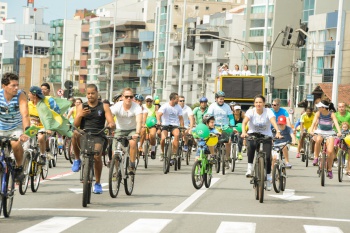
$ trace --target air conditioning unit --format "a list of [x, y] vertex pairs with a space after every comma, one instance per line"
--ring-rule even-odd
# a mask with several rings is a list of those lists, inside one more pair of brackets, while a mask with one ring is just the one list
[[178, 9], [178, 5], [174, 5], [174, 9], [178, 10], [176, 9]]
[[230, 57], [230, 52], [225, 52], [225, 57]]

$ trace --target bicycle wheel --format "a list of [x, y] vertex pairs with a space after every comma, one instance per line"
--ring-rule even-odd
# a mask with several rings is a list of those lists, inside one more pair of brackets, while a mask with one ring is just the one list
[[190, 157], [192, 148], [190, 151], [190, 146], [188, 150], [186, 153], [186, 165], [189, 165]]
[[307, 139], [304, 143], [304, 154], [305, 162], [305, 166], [308, 167], [309, 160], [310, 150], [310, 144], [308, 143], [310, 143]]
[[201, 165], [202, 167], [201, 161], [197, 160], [193, 165], [191, 174], [193, 186], [197, 189], [199, 189], [203, 186], [203, 182], [204, 180], [202, 175], [201, 174]]
[[74, 160], [75, 160], [75, 156], [74, 154], [72, 140], [69, 140], [68, 147], [67, 151], [69, 160], [72, 165]]
[[149, 149], [150, 143], [149, 145], [149, 140], [146, 140], [144, 143], [143, 154], [144, 152], [144, 166], [146, 170], [148, 166], [148, 159]]
[[177, 162], [177, 167], [179, 171], [181, 168], [182, 157], [183, 153], [182, 148], [179, 147], [177, 153], [177, 158], [176, 156]]
[[231, 172], [234, 172], [235, 168], [235, 164], [237, 157], [237, 144], [233, 143], [231, 145]]
[[263, 156], [259, 156], [261, 157], [258, 157], [259, 161], [258, 174], [259, 178], [258, 183], [259, 181], [259, 202], [262, 203], [263, 203], [264, 198], [265, 178], [264, 164], [264, 160]]
[[58, 151], [57, 141], [56, 140], [53, 148], [53, 153], [52, 166], [55, 167], [56, 167], [57, 163], [57, 159]]
[[32, 157], [30, 152], [26, 151], [24, 153], [23, 170], [25, 177], [24, 179], [19, 182], [19, 191], [21, 195], [23, 195], [25, 194], [28, 187], [29, 179], [30, 175], [30, 171], [32, 162]]
[[66, 160], [69, 160], [69, 152], [68, 152], [70, 147], [69, 145], [69, 141], [72, 139], [65, 137], [63, 144], [63, 153]]
[[273, 167], [272, 174], [272, 179], [273, 187], [276, 193], [280, 193], [281, 189], [281, 172], [279, 168], [279, 164], [275, 163]]
[[86, 204], [90, 204], [91, 200], [92, 185], [93, 173], [93, 169], [92, 164], [89, 160], [89, 158], [85, 158], [83, 161], [84, 165], [83, 176], [83, 189], [82, 202], [82, 206], [85, 207], [88, 205]]
[[215, 165], [214, 163], [215, 167], [216, 173], [219, 173], [220, 172], [221, 156], [221, 149], [220, 151], [217, 147], [216, 149], [216, 156]]
[[119, 192], [121, 180], [122, 180], [121, 168], [119, 158], [119, 157], [117, 154], [113, 156], [110, 166], [109, 171], [109, 191], [110, 195], [112, 198], [116, 198]]
[[2, 205], [4, 216], [5, 217], [9, 217], [11, 212], [13, 201], [15, 189], [14, 177], [13, 170], [12, 172], [8, 172], [6, 178], [6, 183], [2, 188], [6, 190], [6, 194], [3, 194], [2, 199]]
[[204, 183], [206, 188], [209, 188], [211, 183], [212, 175], [212, 164], [207, 163], [206, 170], [204, 174], [203, 173], [203, 177]]
[[338, 161], [338, 181], [341, 182], [343, 181], [343, 174], [344, 160], [342, 159], [345, 159], [345, 152], [341, 149], [339, 149], [337, 157]]
[[226, 156], [225, 149], [225, 145], [223, 145], [220, 147], [221, 153], [221, 163], [222, 169], [221, 167], [222, 171], [222, 174], [225, 175]]
[[103, 153], [103, 160], [104, 166], [108, 166], [107, 167], [109, 166], [111, 161], [110, 160], [111, 157], [110, 157], [112, 154], [112, 144], [110, 139], [108, 139], [108, 147], [106, 149], [105, 153]]
[[166, 174], [169, 172], [170, 167], [170, 163], [171, 149], [171, 145], [170, 147], [168, 143], [165, 146], [165, 150], [163, 164], [163, 173]]
[[326, 174], [325, 173], [327, 172], [325, 172], [327, 168], [326, 167], [326, 158], [324, 154], [322, 154], [321, 161], [321, 172], [320, 170], [321, 176], [321, 186], [324, 186], [325, 184], [325, 178]]
[[125, 170], [126, 178], [124, 180], [124, 186], [125, 192], [127, 195], [131, 195], [133, 191], [134, 185], [134, 183], [135, 175], [133, 175], [129, 174], [128, 170], [129, 164], [129, 159], [130, 159], [128, 155], [123, 155], [127, 157], [126, 158], [125, 164], [126, 164]]
[[45, 164], [46, 165], [40, 165], [41, 169], [41, 176], [43, 180], [47, 178], [49, 168], [50, 160], [49, 162], [47, 158]]
[[42, 166], [40, 165], [38, 165], [39, 157], [39, 155], [35, 156], [37, 157], [36, 161], [33, 161], [32, 164], [31, 172], [32, 170], [31, 179], [31, 188], [32, 192], [37, 192], [38, 189], [40, 184], [40, 180], [42, 172]]
[[280, 187], [281, 191], [285, 191], [286, 185], [287, 176], [286, 171], [287, 170], [286, 167], [282, 166], [284, 167], [280, 168], [281, 171], [280, 176], [280, 185], [281, 185]]
[[255, 199], [258, 200], [259, 200], [259, 179], [258, 175], [259, 167], [258, 161], [255, 161], [254, 168], [254, 174], [253, 183], [254, 181], [253, 185], [255, 186], [253, 186], [255, 189]]

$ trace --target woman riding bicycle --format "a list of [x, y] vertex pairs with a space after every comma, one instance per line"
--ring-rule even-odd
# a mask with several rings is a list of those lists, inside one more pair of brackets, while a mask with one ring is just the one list
[[[271, 124], [276, 130], [276, 137], [281, 138], [280, 130], [279, 130], [276, 122], [276, 118], [274, 114], [271, 109], [265, 108], [265, 97], [261, 95], [256, 95], [254, 98], [254, 108], [248, 110], [245, 115], [242, 125], [242, 132], [241, 137], [244, 138], [250, 135], [254, 135], [254, 133], [258, 133], [267, 136], [272, 137]], [[271, 174], [271, 157], [272, 143], [272, 139], [269, 141], [264, 143], [264, 148], [263, 149], [266, 154], [266, 160], [267, 164], [266, 168], [267, 172], [267, 190], [270, 191], [271, 189], [271, 183], [272, 179]], [[253, 163], [255, 151], [258, 149], [255, 141], [248, 140], [247, 143], [248, 168], [247, 169], [246, 177], [252, 177]], [[248, 133], [246, 132], [246, 128], [247, 122], [249, 127]]]
[[[318, 163], [318, 156], [320, 152], [321, 148], [321, 144], [323, 140], [323, 135], [331, 135], [335, 134], [333, 127], [333, 123], [336, 128], [338, 133], [336, 135], [340, 137], [342, 134], [336, 117], [334, 112], [336, 112], [333, 104], [325, 100], [321, 100], [318, 104], [314, 105], [318, 108], [318, 112], [315, 115], [311, 128], [310, 134], [312, 135], [315, 133], [322, 135], [317, 135], [315, 142], [314, 157], [313, 165], [316, 166]], [[331, 179], [333, 178], [332, 169], [333, 160], [334, 144], [334, 137], [329, 137], [326, 142], [328, 159], [327, 176]], [[317, 131], [315, 129], [317, 125]]]

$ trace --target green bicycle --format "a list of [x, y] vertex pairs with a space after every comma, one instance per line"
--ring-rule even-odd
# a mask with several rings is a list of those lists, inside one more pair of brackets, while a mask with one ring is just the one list
[[216, 157], [212, 158], [212, 157], [208, 159], [207, 146], [214, 146], [218, 143], [218, 139], [217, 135], [213, 134], [207, 139], [202, 139], [198, 142], [199, 152], [200, 150], [200, 155], [197, 161], [193, 164], [191, 176], [193, 185], [196, 189], [200, 189], [203, 185], [204, 182], [206, 188], [209, 188], [211, 183], [212, 175], [212, 168], [216, 161]]

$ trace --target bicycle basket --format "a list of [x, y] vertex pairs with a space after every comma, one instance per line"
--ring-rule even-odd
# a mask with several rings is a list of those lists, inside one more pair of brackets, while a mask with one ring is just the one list
[[103, 145], [104, 141], [102, 137], [98, 136], [89, 135], [88, 133], [84, 134], [83, 134], [80, 139], [80, 148], [82, 153], [91, 154], [98, 154], [101, 152]]

